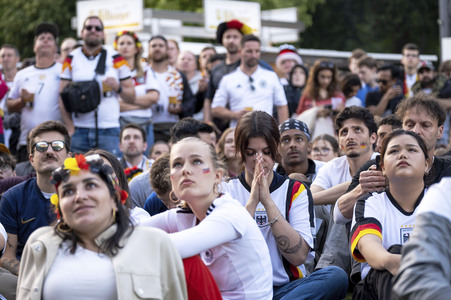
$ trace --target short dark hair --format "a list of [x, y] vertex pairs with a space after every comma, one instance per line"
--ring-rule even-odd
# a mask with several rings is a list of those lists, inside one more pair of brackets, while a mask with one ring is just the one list
[[257, 43], [261, 44], [261, 41], [257, 36], [250, 34], [246, 35], [244, 35], [241, 40], [241, 47], [243, 48], [246, 42], [252, 41], [259, 42]]
[[392, 129], [402, 128], [402, 122], [401, 120], [398, 116], [394, 114], [390, 114], [382, 118], [378, 123], [378, 127], [382, 125], [388, 125], [392, 126]]
[[0, 48], [0, 50], [5, 49], [3, 48], [7, 49], [11, 49], [14, 50], [15, 53], [17, 57], [20, 57], [20, 54], [18, 50], [14, 45], [10, 44], [5, 43], [7, 44], [2, 44]]
[[186, 137], [198, 137], [199, 132], [209, 133], [213, 133], [213, 128], [206, 123], [195, 119], [191, 117], [185, 117], [174, 125], [174, 126], [170, 128], [169, 132], [171, 137], [172, 144], [174, 144]]
[[0, 152], [0, 165], [6, 165], [10, 166], [13, 171], [15, 170], [16, 164], [16, 160], [11, 154], [4, 152]]
[[344, 122], [350, 119], [356, 119], [362, 121], [368, 129], [370, 135], [377, 132], [377, 126], [375, 122], [373, 114], [367, 108], [358, 106], [349, 106], [351, 107], [346, 107], [343, 111], [338, 114], [335, 121], [337, 133], [340, 130]]
[[349, 74], [345, 76], [341, 82], [341, 89], [346, 98], [348, 98], [348, 95], [353, 91], [352, 88], [352, 87], [357, 86], [361, 87], [361, 82], [359, 77], [355, 74]]
[[446, 117], [446, 112], [442, 105], [440, 104], [434, 96], [423, 94], [425, 93], [419, 93], [409, 98], [406, 98], [399, 103], [396, 109], [396, 115], [400, 118], [402, 122], [407, 112], [418, 106], [425, 110], [432, 118], [437, 120], [438, 126], [442, 126], [444, 124]]
[[389, 64], [385, 64], [377, 69], [377, 72], [388, 70], [389, 70], [393, 79], [399, 79], [401, 73], [399, 68], [394, 65], [395, 64], [390, 63]]
[[71, 138], [66, 127], [61, 122], [50, 120], [52, 121], [47, 121], [40, 124], [35, 127], [31, 130], [27, 136], [27, 150], [30, 155], [33, 151], [34, 139], [39, 135], [43, 133], [54, 131], [60, 133], [64, 139], [66, 152], [70, 152], [71, 142]]
[[366, 57], [359, 61], [358, 66], [359, 67], [361, 67], [365, 66], [371, 69], [373, 68], [377, 68], [377, 61], [373, 58], [369, 56]]
[[404, 50], [415, 50], [419, 52], [420, 52], [420, 50], [417, 44], [413, 43], [408, 43], [404, 45], [401, 52], [404, 52]]
[[242, 116], [235, 129], [235, 141], [236, 151], [240, 152], [242, 161], [244, 162], [246, 155], [246, 150], [249, 144], [249, 139], [260, 137], [264, 139], [270, 149], [272, 158], [275, 162], [279, 162], [281, 157], [278, 151], [278, 147], [280, 139], [280, 135], [277, 123], [273, 117], [265, 112], [261, 111], [251, 111]]
[[102, 28], [103, 29], [104, 29], [104, 25], [102, 19], [98, 16], [93, 15], [89, 16], [84, 20], [83, 25], [83, 29], [84, 29], [86, 22], [91, 19], [96, 19], [100, 21]]
[[135, 129], [140, 131], [142, 135], [143, 141], [146, 142], [147, 135], [145, 130], [139, 125], [135, 123], [129, 123], [127, 124], [121, 128], [119, 136], [119, 141], [122, 142], [122, 139], [123, 133], [125, 130], [130, 128]]
[[213, 55], [208, 59], [207, 63], [213, 63], [217, 61], [223, 61], [225, 59], [225, 55], [223, 54], [215, 54]]

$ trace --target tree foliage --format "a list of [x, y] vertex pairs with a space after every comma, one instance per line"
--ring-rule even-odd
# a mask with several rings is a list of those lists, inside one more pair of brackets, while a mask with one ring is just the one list
[[54, 23], [59, 26], [60, 35], [60, 39], [70, 36], [75, 36], [75, 32], [71, 28], [71, 19], [75, 14], [75, 1], [71, 0], [0, 0], [0, 44], [7, 43], [15, 45], [21, 54], [22, 58], [34, 56], [33, 51], [34, 31], [37, 24], [44, 21]]
[[434, 54], [439, 53], [439, 29], [437, 23], [439, 13], [437, 0], [390, 0], [368, 1], [336, 0], [327, 0], [327, 2], [320, 4], [312, 15], [312, 25], [301, 36], [301, 47], [306, 48], [345, 50], [350, 51], [356, 48], [361, 48], [371, 52], [380, 52], [399, 53], [403, 45], [409, 42], [417, 43], [423, 53], [429, 53]]

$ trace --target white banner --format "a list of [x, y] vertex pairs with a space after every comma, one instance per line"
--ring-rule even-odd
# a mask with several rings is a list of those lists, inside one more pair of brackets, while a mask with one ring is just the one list
[[255, 2], [228, 1], [224, 0], [204, 0], [204, 9], [205, 29], [209, 32], [215, 32], [220, 23], [236, 19], [244, 23], [250, 27], [255, 35], [259, 35], [261, 31], [261, 27], [260, 4]]
[[78, 1], [76, 6], [77, 18], [77, 32], [79, 35], [82, 29], [84, 20], [89, 16], [99, 16], [102, 21], [103, 21], [105, 29], [105, 33], [116, 33], [123, 30], [138, 31], [143, 30], [143, 0], [126, 0], [128, 1], [114, 0], [105, 1], [99, 0], [93, 1]]

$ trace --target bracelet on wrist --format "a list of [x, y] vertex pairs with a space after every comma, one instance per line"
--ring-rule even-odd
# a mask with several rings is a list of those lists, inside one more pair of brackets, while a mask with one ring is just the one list
[[276, 223], [277, 221], [278, 223], [278, 219], [282, 214], [280, 211], [279, 213], [272, 221], [268, 222], [268, 224], [270, 227]]

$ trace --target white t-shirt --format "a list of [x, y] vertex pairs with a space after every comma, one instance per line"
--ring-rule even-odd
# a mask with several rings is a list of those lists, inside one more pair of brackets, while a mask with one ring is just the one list
[[0, 233], [4, 238], [5, 244], [3, 248], [2, 250], [1, 248], [1, 253], [3, 253], [6, 247], [7, 238], [7, 234], [5, 229], [3, 225], [0, 222]]
[[[212, 108], [221, 107], [226, 107], [229, 103], [231, 111], [250, 110], [257, 110], [264, 111], [273, 116], [273, 107], [287, 105], [286, 97], [282, 86], [275, 72], [266, 70], [258, 66], [255, 72], [250, 77], [242, 72], [240, 66], [233, 72], [223, 77], [215, 94], [212, 103]], [[238, 120], [231, 120], [230, 126], [235, 127]]]
[[[320, 187], [325, 190], [342, 183], [348, 181], [352, 181], [352, 176], [350, 172], [350, 168], [347, 156], [343, 155], [332, 160], [328, 162], [319, 170], [317, 175], [315, 179], [312, 184]], [[373, 159], [380, 153], [373, 152], [371, 159]]]
[[15, 77], [12, 89], [9, 95], [10, 100], [19, 98], [21, 90], [25, 89], [30, 92], [34, 92], [34, 99], [32, 107], [27, 105], [21, 110], [21, 133], [19, 139], [19, 145], [26, 145], [26, 139], [29, 131], [44, 121], [54, 120], [61, 121], [61, 116], [59, 108], [59, 94], [60, 74], [62, 66], [60, 63], [54, 63], [50, 68], [40, 69], [34, 66], [30, 66], [18, 72]]
[[[135, 88], [135, 93], [136, 97], [144, 95], [149, 91], [154, 90], [159, 92], [159, 86], [153, 73], [147, 65], [144, 69], [144, 77], [136, 77], [136, 70], [132, 70], [132, 78], [134, 82]], [[136, 110], [125, 111], [120, 113], [120, 116], [129, 116], [147, 118], [152, 118], [152, 110], [150, 106], [149, 108]]]
[[374, 192], [367, 200], [358, 200], [354, 208], [354, 212], [352, 224], [351, 237], [351, 251], [353, 256], [357, 261], [362, 262], [361, 267], [361, 275], [364, 279], [371, 267], [367, 264], [365, 259], [360, 253], [356, 247], [361, 237], [367, 234], [373, 234], [381, 238], [383, 247], [387, 249], [391, 246], [397, 244], [404, 245], [408, 240], [413, 230], [416, 217], [418, 213], [418, 206], [424, 194], [421, 194], [416, 204], [415, 210], [410, 213], [403, 210], [389, 192], [384, 192], [378, 193]]
[[444, 177], [440, 182], [429, 187], [425, 195], [423, 200], [418, 208], [418, 214], [429, 212], [434, 213], [448, 219], [451, 223], [451, 203], [450, 199], [451, 191], [451, 177]]
[[270, 257], [266, 243], [260, 231], [246, 209], [227, 193], [215, 199], [207, 212], [207, 217], [196, 225], [197, 219], [195, 215], [179, 209], [172, 209], [154, 216], [148, 221], [144, 221], [142, 225], [157, 227], [169, 233], [171, 238], [183, 259], [200, 253], [201, 258], [211, 272], [224, 299], [272, 299], [272, 290], [273, 286]]
[[[315, 231], [314, 225], [311, 222], [309, 211], [309, 201], [307, 191], [301, 183], [291, 203], [289, 210], [288, 222], [303, 238], [313, 250], [313, 235]], [[289, 276], [284, 266], [284, 261], [278, 248], [270, 227], [268, 224], [269, 221], [264, 207], [260, 202], [257, 206], [254, 216], [255, 221], [259, 227], [265, 239], [271, 255], [271, 260], [273, 268], [273, 285], [280, 286], [289, 282]], [[241, 175], [222, 185], [223, 189], [231, 194], [233, 198], [238, 200], [245, 207], [250, 195], [250, 188]], [[286, 214], [287, 194], [290, 180], [284, 178], [277, 185], [276, 189], [270, 192], [270, 196], [278, 208], [284, 218], [287, 218]], [[306, 275], [305, 268], [302, 264], [301, 266], [291, 266], [297, 269], [299, 279]], [[310, 212], [313, 214], [313, 204]]]
[[[115, 91], [104, 94], [103, 90], [102, 83], [108, 76], [114, 78], [118, 83], [122, 80], [132, 77], [131, 71], [125, 59], [115, 51], [107, 48], [105, 75], [97, 75], [96, 78], [99, 84], [101, 95], [101, 100], [98, 109], [98, 128], [104, 129], [107, 128], [115, 128], [119, 127], [119, 106], [118, 95]], [[88, 58], [82, 51], [82, 47], [78, 47], [69, 54], [64, 63], [61, 75], [62, 79], [70, 80], [76, 82], [93, 80], [98, 61], [100, 58], [100, 53], [94, 57]], [[86, 113], [73, 114], [72, 117], [75, 127], [86, 128], [95, 128], [95, 113], [93, 111]]]
[[75, 253], [71, 254], [68, 248], [68, 243], [63, 243], [59, 249], [56, 257], [45, 279], [43, 287], [43, 299], [50, 300], [55, 300], [59, 299], [72, 300], [86, 299], [95, 300], [112, 300], [117, 299], [117, 292], [114, 268], [111, 258], [106, 255], [91, 251], [77, 245]]
[[168, 69], [166, 72], [160, 73], [154, 71], [150, 69], [153, 73], [155, 77], [160, 88], [160, 94], [158, 102], [152, 106], [152, 110], [154, 118], [154, 123], [176, 123], [179, 119], [178, 115], [170, 113], [168, 110], [169, 104], [169, 97], [171, 93], [175, 94], [179, 103], [183, 98], [183, 80], [180, 73], [172, 66], [168, 65]]

